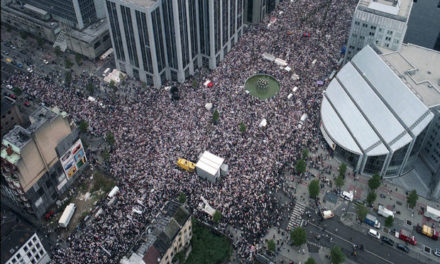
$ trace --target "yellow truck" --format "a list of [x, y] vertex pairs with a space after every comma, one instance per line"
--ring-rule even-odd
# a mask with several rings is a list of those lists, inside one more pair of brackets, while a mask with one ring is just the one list
[[184, 170], [188, 171], [189, 172], [194, 172], [196, 166], [195, 163], [192, 162], [182, 158], [179, 158], [177, 162], [177, 166]]

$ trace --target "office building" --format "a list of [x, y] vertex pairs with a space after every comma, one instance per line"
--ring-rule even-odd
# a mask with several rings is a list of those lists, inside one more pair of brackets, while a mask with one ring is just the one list
[[347, 45], [347, 50], [345, 54], [345, 63], [349, 60], [366, 45], [373, 45], [383, 47], [397, 51], [400, 47], [404, 39], [411, 10], [413, 4], [413, 0], [360, 0], [355, 10], [353, 17]]
[[25, 118], [22, 115], [15, 101], [6, 97], [2, 96], [1, 101], [1, 136], [5, 135], [8, 132], [16, 125], [20, 125], [23, 126], [26, 122]]
[[22, 263], [31, 264], [45, 264], [50, 262], [50, 258], [43, 242], [38, 235], [35, 228], [17, 215], [9, 210], [2, 208], [1, 217], [1, 263], [4, 264], [18, 264]]
[[252, 24], [256, 24], [262, 22], [264, 18], [272, 12], [280, 2], [279, 0], [245, 0], [245, 4], [244, 8], [245, 14], [245, 18], [244, 16], [245, 23]]
[[411, 12], [409, 19], [407, 32], [404, 39], [404, 43], [409, 43], [435, 50], [440, 51], [440, 0], [414, 0], [413, 6]]
[[330, 83], [324, 94], [321, 109], [321, 130], [325, 139], [337, 156], [359, 173], [369, 175], [378, 174], [386, 178], [401, 176], [413, 170], [415, 162], [421, 160], [428, 168], [431, 183], [433, 196], [435, 188], [439, 188], [440, 175], [439, 171], [440, 165], [439, 121], [440, 115], [440, 52], [409, 44], [404, 44], [399, 51], [393, 51], [383, 48], [374, 48], [367, 46], [360, 51], [356, 56], [341, 69]]
[[177, 253], [187, 250], [190, 246], [190, 241], [192, 237], [192, 223], [190, 215], [183, 205], [173, 201], [169, 201], [164, 206], [158, 215], [147, 228], [147, 231], [141, 239], [140, 246], [128, 257], [121, 258], [120, 264], [127, 264], [134, 263], [143, 264], [163, 264], [174, 263], [173, 259]]
[[2, 23], [7, 24], [20, 31], [27, 32], [34, 36], [48, 41], [59, 47], [61, 51], [70, 50], [92, 60], [98, 57], [112, 46], [108, 30], [107, 20], [104, 18], [96, 20], [92, 23], [84, 24], [79, 30], [75, 25], [63, 23], [60, 19], [54, 19], [50, 12], [30, 4], [20, 4], [14, 1], [2, 1], [1, 18]]
[[167, 80], [182, 82], [189, 76], [194, 74], [197, 68], [204, 66], [214, 69], [238, 40], [242, 33], [243, 9], [243, 0], [187, 0], [183, 1], [171, 0], [150, 0], [146, 1], [132, 0], [106, 0], [106, 6], [117, 69], [156, 87], [160, 87]]
[[72, 131], [71, 125], [66, 113], [58, 113], [45, 107], [41, 107], [29, 116], [31, 124], [27, 129], [17, 125], [3, 137], [1, 151], [1, 190], [2, 200], [8, 201], [8, 205], [18, 211], [22, 210], [26, 214], [34, 215], [39, 219], [57, 199], [59, 195], [65, 192], [78, 176], [80, 171], [87, 162], [84, 149], [78, 135], [78, 130]]

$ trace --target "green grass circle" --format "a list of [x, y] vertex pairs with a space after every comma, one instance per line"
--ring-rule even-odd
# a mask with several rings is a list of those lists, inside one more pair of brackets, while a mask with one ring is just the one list
[[[279, 93], [280, 89], [280, 85], [278, 81], [273, 77], [269, 75], [265, 74], [257, 74], [248, 78], [245, 83], [245, 89], [249, 91], [250, 94], [262, 100], [264, 100], [272, 97]], [[257, 82], [259, 79], [263, 79], [268, 81], [268, 89], [264, 91], [261, 91], [257, 89]]]

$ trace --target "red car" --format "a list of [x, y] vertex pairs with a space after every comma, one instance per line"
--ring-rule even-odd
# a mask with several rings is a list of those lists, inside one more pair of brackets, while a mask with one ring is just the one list
[[27, 108], [28, 107], [30, 106], [30, 102], [29, 101], [25, 101], [24, 104]]
[[304, 33], [303, 36], [306, 37], [310, 37], [312, 35], [309, 33]]
[[7, 95], [7, 96], [15, 100], [16, 98], [17, 100], [17, 98], [15, 94], [11, 94]]

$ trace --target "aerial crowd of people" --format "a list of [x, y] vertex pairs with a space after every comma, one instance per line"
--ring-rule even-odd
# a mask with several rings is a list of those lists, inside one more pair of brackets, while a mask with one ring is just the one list
[[[67, 247], [58, 246], [52, 254], [52, 263], [117, 263], [127, 252], [167, 200], [175, 199], [181, 191], [186, 194], [189, 207], [195, 217], [205, 222], [212, 223], [211, 217], [197, 208], [202, 196], [223, 215], [218, 227], [224, 233], [229, 226], [241, 233], [241, 238], [236, 244], [237, 255], [244, 259], [249, 256], [252, 245], [257, 245], [268, 228], [281, 225], [282, 213], [288, 211], [291, 204], [281, 205], [274, 195], [283, 188], [283, 181], [278, 172], [287, 166], [293, 168], [303, 149], [316, 150], [321, 138], [319, 127], [320, 121], [319, 110], [324, 86], [317, 85], [317, 80], [327, 83], [329, 74], [338, 67], [338, 61], [341, 57], [341, 48], [345, 43], [356, 1], [351, 0], [335, 1], [321, 0], [315, 1], [297, 0], [281, 2], [275, 11], [260, 24], [250, 26], [216, 69], [212, 71], [204, 69], [200, 74], [204, 79], [194, 88], [192, 79], [177, 85], [181, 99], [171, 102], [168, 90], [138, 87], [133, 87], [137, 96], [122, 96], [113, 101], [110, 97], [97, 98], [101, 105], [77, 94], [75, 87], [85, 90], [89, 79], [74, 74], [71, 88], [65, 88], [53, 78], [30, 74], [28, 78], [18, 75], [11, 77], [10, 82], [49, 105], [56, 106], [70, 114], [78, 122], [82, 120], [88, 121], [90, 133], [103, 138], [109, 131], [114, 135], [115, 143], [110, 154], [109, 171], [116, 178], [120, 191], [117, 202], [109, 207], [102, 202], [103, 213], [84, 228], [71, 234], [67, 242]], [[175, 163], [180, 157], [196, 162], [205, 149], [223, 158], [229, 167], [229, 172], [217, 185], [201, 179], [196, 174], [180, 170]], [[247, 78], [261, 71], [276, 78], [281, 86], [280, 92], [270, 99], [260, 100], [247, 93], [242, 86]], [[291, 71], [286, 70], [262, 57], [264, 52], [287, 61]], [[212, 121], [213, 113], [205, 108], [205, 103], [211, 103], [220, 116], [216, 125]], [[305, 112], [309, 118], [299, 129], [299, 119]], [[206, 87], [202, 84], [207, 78], [214, 83], [213, 87]], [[258, 127], [262, 118], [267, 120], [267, 127]], [[270, 17], [276, 17], [276, 21], [267, 27]], [[246, 132], [240, 130], [241, 122], [246, 126]], [[292, 79], [292, 74], [298, 74], [299, 80]], [[141, 210], [142, 214], [134, 213], [132, 209]]]

